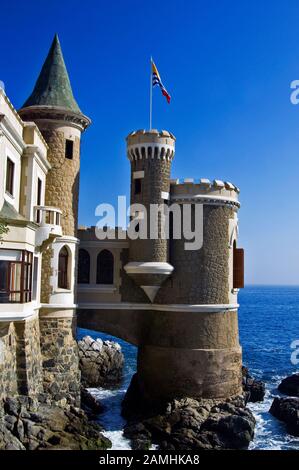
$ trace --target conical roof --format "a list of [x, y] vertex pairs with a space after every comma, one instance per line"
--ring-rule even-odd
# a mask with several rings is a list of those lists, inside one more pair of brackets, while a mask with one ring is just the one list
[[43, 65], [40, 73], [32, 93], [24, 104], [22, 108], [30, 106], [53, 106], [67, 109], [77, 113], [81, 113], [80, 109], [73, 95], [72, 89], [63, 56], [59, 40], [58, 35], [56, 34], [46, 59]]

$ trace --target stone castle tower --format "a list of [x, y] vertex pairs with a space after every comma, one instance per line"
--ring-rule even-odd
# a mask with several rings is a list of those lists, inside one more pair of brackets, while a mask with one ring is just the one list
[[[173, 135], [165, 131], [159, 133], [155, 130], [147, 132], [139, 131], [131, 133], [127, 138], [128, 150], [127, 148], [128, 157], [131, 163], [131, 204], [141, 204], [146, 208], [147, 227], [150, 228], [150, 208], [151, 204], [161, 205], [169, 200], [171, 163], [174, 156], [174, 149], [175, 139]], [[167, 239], [162, 237], [161, 228], [161, 219], [157, 225], [157, 237], [153, 239], [145, 238], [130, 239], [129, 257], [130, 261], [124, 268], [127, 273], [145, 292], [151, 301], [153, 301], [161, 285], [174, 269], [168, 262], [168, 244]]]
[[74, 98], [58, 37], [56, 34], [32, 93], [19, 111], [22, 121], [35, 121], [48, 146], [48, 158], [51, 168], [46, 177], [45, 202], [47, 206], [58, 207], [62, 212], [61, 223], [63, 236], [56, 239], [43, 254], [42, 265], [42, 281], [41, 296], [42, 308], [40, 312], [41, 350], [43, 358], [44, 389], [54, 395], [78, 396], [79, 384], [78, 362], [75, 339], [75, 303], [77, 236], [80, 156], [80, 141], [82, 132], [90, 125], [90, 119], [82, 114]]
[[[100, 273], [102, 253], [110, 252], [114, 268], [114, 280], [111, 286], [91, 285], [93, 291], [84, 284], [78, 285], [78, 318], [79, 326], [105, 332], [122, 338], [138, 347], [137, 374], [133, 383], [142, 399], [157, 401], [182, 397], [211, 398], [225, 398], [241, 393], [241, 365], [242, 361], [238, 330], [238, 291], [243, 285], [243, 250], [237, 247], [238, 229], [239, 189], [231, 182], [187, 179], [183, 181], [170, 179], [171, 164], [174, 157], [175, 139], [170, 132], [151, 129], [132, 132], [127, 136], [127, 156], [131, 165], [131, 204], [136, 204], [127, 239], [97, 240], [97, 228], [82, 229], [79, 233], [80, 247], [85, 258], [98, 260], [97, 269]], [[184, 210], [190, 210], [192, 230], [196, 231], [202, 243], [197, 249], [187, 250], [185, 237], [170, 235], [168, 239], [162, 236], [163, 215], [158, 220], [158, 236], [154, 238], [132, 238], [131, 225], [139, 235], [146, 208], [148, 231], [150, 204], [164, 204], [170, 208], [174, 204], [178, 206], [180, 214], [184, 214]], [[84, 267], [79, 265], [79, 272], [89, 266], [87, 276], [95, 280], [94, 264], [85, 263]], [[201, 224], [195, 225], [195, 213], [201, 212]]]
[[130, 133], [127, 139], [127, 154], [131, 164], [131, 203], [142, 203], [148, 210], [150, 204], [175, 203], [179, 205], [183, 215], [183, 205], [188, 203], [194, 211], [195, 204], [203, 204], [203, 241], [201, 249], [189, 251], [184, 249], [185, 239], [161, 239], [161, 232], [157, 239], [129, 240], [129, 262], [124, 268], [126, 272], [147, 294], [152, 303], [160, 304], [161, 311], [152, 311], [150, 321], [146, 321], [147, 331], [138, 350], [138, 364], [137, 377], [141, 394], [149, 399], [181, 396], [224, 397], [239, 393], [241, 389], [241, 350], [239, 346], [236, 293], [232, 280], [234, 251], [233, 241], [236, 237], [237, 211], [239, 204], [237, 200], [237, 188], [227, 183], [202, 181], [197, 186], [189, 179], [182, 185], [170, 180], [171, 163], [174, 156], [175, 137], [167, 131], [141, 131]]

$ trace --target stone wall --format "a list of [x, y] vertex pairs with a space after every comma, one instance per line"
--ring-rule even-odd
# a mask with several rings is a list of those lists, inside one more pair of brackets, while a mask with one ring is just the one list
[[0, 332], [1, 349], [0, 372], [0, 398], [17, 394], [26, 394], [32, 397], [36, 396], [42, 392], [42, 376], [41, 367], [40, 336], [38, 318], [37, 317], [20, 322], [1, 323]]
[[121, 283], [120, 287], [121, 301], [124, 302], [149, 303], [149, 299], [141, 288], [137, 286], [133, 280], [126, 273], [123, 267], [129, 262], [129, 250], [124, 248], [121, 253], [121, 264], [122, 266], [120, 275], [121, 277]]
[[10, 322], [5, 323], [1, 323], [0, 328], [0, 399], [8, 395], [13, 395], [17, 393], [17, 380], [16, 345], [16, 340], [14, 323]]
[[203, 245], [201, 249], [197, 250], [185, 250], [184, 245], [184, 239], [178, 240], [171, 240], [170, 258], [169, 262], [174, 267], [174, 271], [172, 275], [164, 284], [160, 289], [155, 299], [155, 303], [190, 304], [224, 304], [229, 302], [229, 219], [233, 217], [233, 210], [224, 206], [217, 206], [205, 205], [203, 213], [204, 218], [203, 237]]
[[46, 183], [45, 204], [50, 206], [59, 207], [62, 211], [62, 220], [61, 224], [64, 235], [76, 236], [78, 217], [79, 178], [80, 158], [80, 141], [79, 137], [75, 137], [74, 141], [73, 158], [68, 160], [65, 156], [65, 133], [61, 131], [49, 128], [50, 129], [40, 129], [49, 147], [48, 155], [48, 159], [52, 167], [47, 176]]
[[43, 253], [42, 256], [41, 282], [41, 302], [44, 303], [49, 303], [50, 296], [52, 292], [52, 288], [50, 282], [50, 278], [53, 274], [53, 270], [51, 266], [51, 259], [53, 258], [54, 252], [51, 244]]
[[29, 319], [23, 322], [15, 322], [16, 342], [16, 358], [18, 385], [18, 393], [31, 396], [35, 396], [43, 391], [42, 382], [41, 360], [40, 341], [40, 334], [38, 318], [36, 317], [33, 319]]
[[51, 394], [56, 401], [65, 398], [71, 403], [80, 404], [80, 375], [78, 361], [78, 355], [77, 344], [75, 339], [76, 329], [76, 321], [75, 317], [56, 317], [44, 316], [42, 311], [40, 318], [41, 344], [44, 392]]
[[[131, 162], [131, 204], [136, 203], [143, 204], [147, 210], [147, 222], [148, 232], [150, 227], [149, 218], [150, 204], [161, 204], [165, 202], [161, 197], [161, 191], [169, 192], [170, 186], [170, 177], [171, 161], [168, 160], [144, 159]], [[168, 251], [168, 245], [167, 240], [159, 238], [154, 240], [135, 240], [130, 242], [130, 261], [167, 261]], [[141, 193], [134, 195], [134, 185], [133, 172], [144, 170], [144, 177], [141, 181]]]

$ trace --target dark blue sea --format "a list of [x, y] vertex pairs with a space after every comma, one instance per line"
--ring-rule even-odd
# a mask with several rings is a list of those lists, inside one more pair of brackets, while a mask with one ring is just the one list
[[[239, 318], [240, 340], [243, 349], [243, 364], [249, 368], [252, 375], [264, 381], [267, 389], [264, 403], [249, 404], [257, 420], [255, 438], [249, 449], [299, 449], [299, 438], [294, 438], [286, 433], [284, 424], [279, 422], [268, 413], [274, 396], [280, 396], [277, 387], [282, 378], [299, 371], [299, 365], [292, 364], [291, 356], [294, 351], [291, 347], [293, 341], [299, 340], [299, 287], [259, 286], [249, 286], [239, 292]], [[116, 338], [87, 330], [78, 330], [79, 337], [89, 334], [94, 338], [98, 337], [117, 341], [121, 344], [125, 359], [125, 368], [124, 379], [119, 389], [115, 390], [93, 389], [93, 393], [100, 398], [105, 407], [104, 413], [98, 417], [105, 430], [105, 434], [112, 440], [114, 449], [129, 449], [129, 443], [122, 435], [122, 430], [125, 423], [120, 414], [120, 404], [136, 367], [136, 348]]]

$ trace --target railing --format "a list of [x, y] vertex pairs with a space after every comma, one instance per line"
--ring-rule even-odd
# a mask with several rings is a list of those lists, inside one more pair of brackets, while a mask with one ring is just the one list
[[41, 227], [37, 230], [36, 239], [36, 244], [40, 247], [45, 241], [49, 241], [54, 238], [58, 236], [62, 236], [61, 219], [62, 211], [57, 208], [49, 206], [34, 206], [34, 221]]
[[35, 206], [34, 211], [35, 211], [34, 218], [35, 222], [42, 226], [49, 225], [55, 225], [60, 226], [61, 224], [61, 217], [62, 211], [59, 209], [54, 207], [48, 206]]

